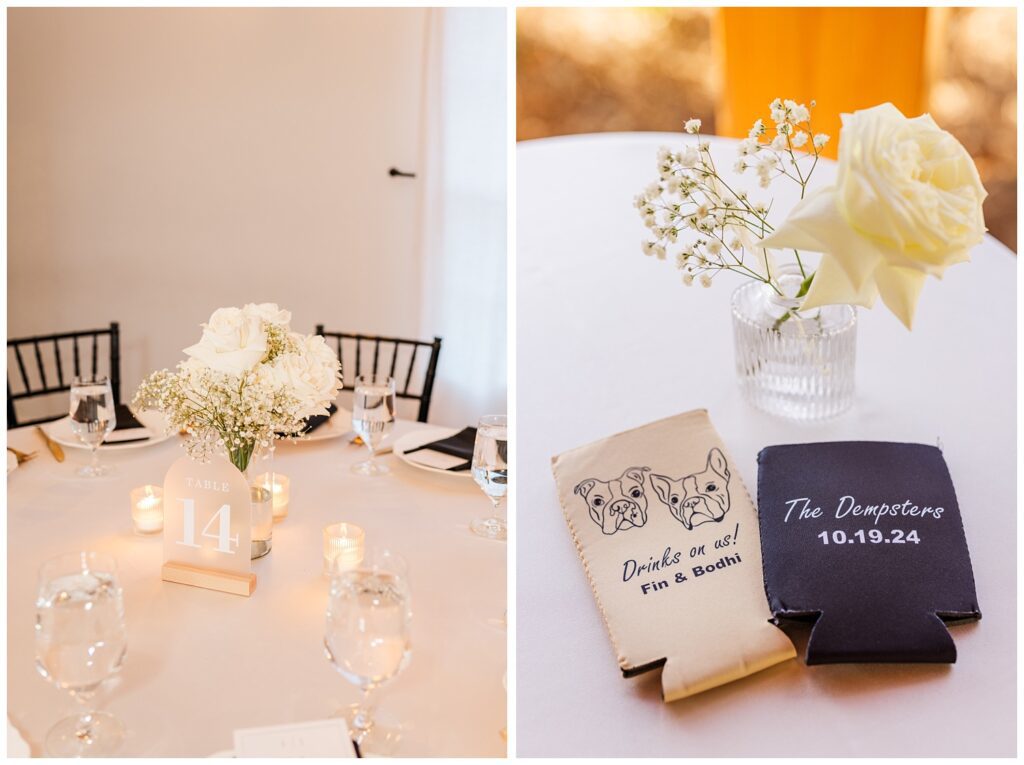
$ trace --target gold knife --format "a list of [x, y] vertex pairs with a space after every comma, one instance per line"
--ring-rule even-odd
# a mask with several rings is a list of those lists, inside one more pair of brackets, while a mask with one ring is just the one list
[[54, 457], [59, 462], [63, 462], [65, 458], [64, 452], [63, 451], [59, 444], [58, 444], [49, 437], [41, 427], [37, 426], [36, 429], [45, 441], [48, 448]]

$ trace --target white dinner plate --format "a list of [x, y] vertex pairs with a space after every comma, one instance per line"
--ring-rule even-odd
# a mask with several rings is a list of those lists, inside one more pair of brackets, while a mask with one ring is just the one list
[[[163, 413], [156, 411], [135, 412], [137, 420], [143, 425], [149, 436], [148, 440], [123, 443], [105, 443], [100, 446], [100, 451], [126, 450], [149, 447], [167, 440], [176, 434], [166, 432], [167, 421]], [[70, 423], [70, 416], [40, 426], [52, 440], [65, 447], [80, 449], [89, 449], [73, 432]]]
[[410, 456], [406, 456], [406, 452], [422, 445], [449, 437], [460, 432], [461, 428], [433, 430], [419, 430], [408, 433], [397, 440], [393, 446], [393, 453], [401, 460], [412, 467], [429, 472], [460, 478], [472, 478], [472, 470], [452, 471], [434, 467], [417, 462]]
[[[351, 412], [343, 408], [339, 407], [326, 423], [318, 428], [312, 433], [297, 440], [298, 443], [321, 441], [337, 438], [351, 432], [352, 428], [351, 421]], [[285, 438], [285, 442], [291, 442]]]

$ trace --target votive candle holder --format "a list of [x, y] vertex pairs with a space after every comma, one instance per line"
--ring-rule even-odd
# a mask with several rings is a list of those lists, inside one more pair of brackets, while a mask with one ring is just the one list
[[149, 535], [162, 532], [164, 523], [163, 496], [162, 487], [153, 485], [146, 485], [133, 489], [130, 494], [130, 506], [132, 523], [135, 533], [142, 535]]
[[365, 552], [365, 533], [363, 529], [350, 523], [336, 523], [323, 528], [323, 565], [325, 574], [330, 574], [355, 568], [362, 562]]

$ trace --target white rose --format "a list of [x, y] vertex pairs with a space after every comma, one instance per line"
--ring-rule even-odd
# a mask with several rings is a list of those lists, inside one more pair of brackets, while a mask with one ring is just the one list
[[268, 303], [254, 304], [250, 303], [245, 305], [242, 310], [249, 315], [255, 316], [268, 323], [286, 326], [291, 322], [291, 314], [289, 311], [282, 309], [275, 303]]
[[299, 352], [282, 354], [273, 361], [272, 368], [275, 379], [278, 383], [287, 387], [290, 393], [299, 399], [303, 406], [300, 416], [305, 417], [326, 413], [328, 405], [333, 401], [341, 387], [338, 375], [339, 364], [336, 356], [319, 336], [301, 336], [296, 339], [299, 344]]
[[969, 250], [981, 240], [985, 227], [981, 205], [987, 195], [970, 154], [952, 135], [940, 128], [928, 114], [908, 120], [894, 105], [887, 103], [843, 117], [839, 153], [839, 169], [836, 184], [813, 193], [798, 203], [782, 226], [760, 243], [764, 246], [813, 250], [824, 254], [803, 307], [810, 308], [828, 304], [849, 303], [870, 307], [878, 295], [909, 329], [926, 275], [941, 277], [948, 266], [969, 260]]
[[249, 370], [261, 362], [267, 350], [267, 335], [263, 329], [260, 317], [237, 308], [221, 308], [214, 312], [209, 321], [203, 325], [203, 332], [199, 343], [184, 349], [184, 353], [214, 370], [231, 374], [239, 374]]

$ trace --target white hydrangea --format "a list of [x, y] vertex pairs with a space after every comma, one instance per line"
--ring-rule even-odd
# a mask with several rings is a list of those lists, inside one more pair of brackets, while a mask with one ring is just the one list
[[244, 471], [257, 448], [271, 448], [276, 438], [299, 434], [309, 416], [325, 413], [341, 387], [339, 359], [320, 336], [292, 333], [288, 326], [291, 315], [273, 303], [218, 309], [204, 326], [201, 341], [184, 352], [190, 357], [180, 363], [175, 373], [165, 369], [152, 374], [141, 385], [132, 403], [140, 410], [155, 409], [164, 413], [172, 430], [184, 430], [190, 435], [185, 447], [194, 459], [207, 459], [214, 450], [223, 448], [235, 466]]

